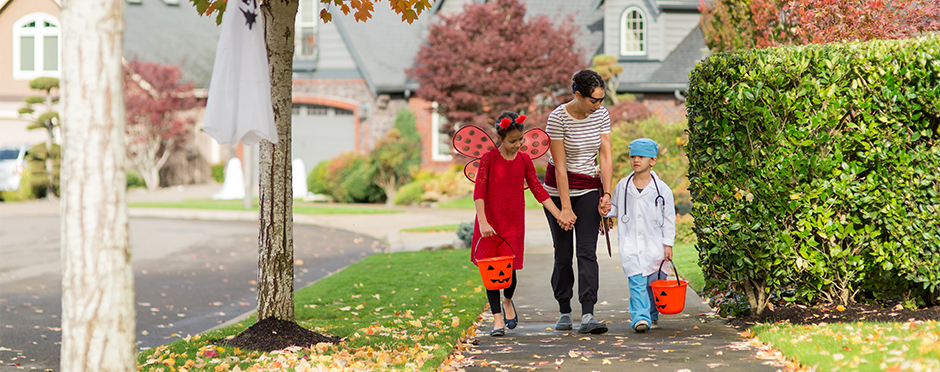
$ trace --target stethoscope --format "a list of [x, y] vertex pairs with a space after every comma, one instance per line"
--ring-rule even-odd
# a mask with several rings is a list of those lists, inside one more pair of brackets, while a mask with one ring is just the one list
[[[651, 174], [652, 179], [651, 181], [654, 185], [657, 191], [657, 195], [654, 201], [654, 207], [659, 207], [661, 214], [661, 218], [658, 222], [660, 227], [664, 227], [665, 217], [665, 200], [660, 191], [656, 177]], [[624, 217], [622, 217], [626, 223], [631, 218], [628, 216], [627, 205], [628, 189], [634, 175], [635, 174], [631, 174], [627, 179], [627, 183], [624, 192]]]

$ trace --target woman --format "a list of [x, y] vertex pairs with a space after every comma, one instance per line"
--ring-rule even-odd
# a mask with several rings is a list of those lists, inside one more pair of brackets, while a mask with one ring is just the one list
[[556, 324], [555, 330], [571, 330], [572, 326], [570, 301], [573, 296], [574, 276], [571, 257], [576, 254], [578, 265], [579, 297], [582, 313], [581, 321], [578, 332], [597, 334], [607, 332], [607, 326], [593, 317], [599, 282], [596, 249], [601, 214], [606, 214], [610, 207], [612, 175], [612, 160], [610, 138], [610, 118], [606, 109], [600, 105], [605, 97], [605, 83], [598, 73], [590, 70], [581, 70], [574, 74], [572, 81], [573, 99], [557, 108], [549, 115], [546, 131], [551, 138], [549, 166], [545, 178], [545, 188], [561, 211], [557, 220], [547, 209], [545, 213], [551, 226], [554, 245], [554, 266], [551, 280], [555, 298], [559, 304], [560, 316]]

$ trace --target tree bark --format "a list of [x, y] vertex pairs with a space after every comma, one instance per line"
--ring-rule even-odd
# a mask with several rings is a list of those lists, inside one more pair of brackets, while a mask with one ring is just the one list
[[299, 4], [297, 0], [267, 0], [260, 6], [263, 13], [271, 82], [273, 111], [278, 134], [277, 145], [263, 139], [260, 145], [260, 163], [259, 168], [260, 206], [258, 305], [258, 319], [263, 320], [272, 317], [288, 321], [294, 321], [293, 267], [291, 129], [292, 83], [292, 66], [294, 43], [294, 22]]
[[123, 0], [64, 0], [61, 6], [63, 133], [61, 231], [63, 274], [61, 371], [136, 371], [134, 289], [129, 245], [125, 193], [125, 162], [123, 80], [121, 62], [123, 47]]

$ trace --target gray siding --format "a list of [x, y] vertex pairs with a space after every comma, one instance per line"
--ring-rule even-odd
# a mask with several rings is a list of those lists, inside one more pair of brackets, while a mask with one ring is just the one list
[[664, 18], [664, 49], [667, 55], [673, 51], [689, 34], [699, 24], [700, 14], [678, 13], [664, 13], [662, 17]]
[[355, 70], [357, 66], [337, 28], [335, 18], [334, 21], [324, 24], [320, 23], [318, 32], [320, 37], [319, 56], [317, 67], [320, 70]]
[[[663, 50], [663, 17], [658, 14], [658, 10], [650, 7], [650, 3], [642, 0], [614, 0], [605, 2], [605, 28], [604, 54], [612, 55], [630, 60], [643, 59], [660, 60], [664, 59], [667, 53]], [[620, 52], [621, 32], [621, 18], [625, 10], [634, 5], [642, 10], [646, 18], [647, 55], [643, 57], [637, 56], [621, 56]]]

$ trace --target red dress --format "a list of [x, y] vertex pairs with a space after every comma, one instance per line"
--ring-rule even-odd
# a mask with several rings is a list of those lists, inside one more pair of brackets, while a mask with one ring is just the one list
[[[486, 218], [496, 233], [506, 240], [512, 246], [512, 251], [497, 237], [484, 238], [478, 243], [481, 237], [478, 219], [475, 223], [472, 244], [478, 244], [476, 249], [482, 249], [476, 258], [480, 259], [490, 257], [514, 254], [513, 269], [523, 269], [525, 222], [525, 200], [524, 193], [526, 184], [540, 203], [550, 197], [538, 180], [532, 160], [526, 153], [518, 152], [514, 160], [505, 160], [497, 147], [482, 156], [476, 178], [473, 199], [483, 199]], [[494, 253], [498, 248], [499, 254]]]

